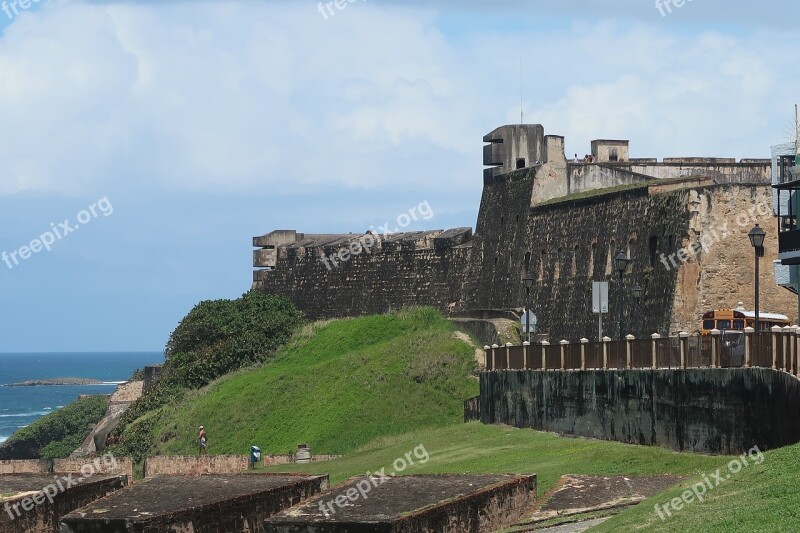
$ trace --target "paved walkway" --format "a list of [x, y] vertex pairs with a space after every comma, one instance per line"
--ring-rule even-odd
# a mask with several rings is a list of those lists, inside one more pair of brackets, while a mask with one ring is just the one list
[[580, 533], [603, 522], [609, 518], [609, 517], [602, 518], [569, 524], [566, 524], [544, 529], [536, 530], [536, 533]]

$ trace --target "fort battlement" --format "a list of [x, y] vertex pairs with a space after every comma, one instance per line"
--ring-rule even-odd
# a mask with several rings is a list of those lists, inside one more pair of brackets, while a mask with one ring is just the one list
[[[626, 307], [625, 320], [642, 315], [644, 329], [665, 335], [696, 330], [703, 311], [752, 301], [753, 253], [746, 234], [756, 222], [767, 229], [776, 225], [771, 188], [772, 160], [694, 157], [631, 158], [628, 140], [600, 139], [592, 142], [590, 157], [566, 157], [563, 136], [546, 135], [542, 125], [512, 125], [500, 127], [484, 137], [484, 185], [475, 231], [465, 228], [393, 234], [379, 238], [374, 233], [323, 235], [302, 234], [294, 230], [274, 231], [254, 239], [254, 289], [287, 296], [312, 318], [341, 317], [380, 313], [410, 305], [429, 305], [463, 317], [471, 310], [514, 311], [524, 306], [523, 274], [531, 271], [537, 279], [531, 293], [534, 312], [538, 315], [540, 331], [571, 340], [597, 332], [597, 317], [591, 313], [591, 281], [610, 281], [612, 308], [623, 290], [612, 268], [612, 258], [621, 249], [633, 260], [625, 281], [645, 288], [640, 308]], [[761, 282], [763, 308], [794, 316], [794, 296], [776, 283], [770, 268], [763, 268]], [[767, 231], [766, 261], [777, 259], [777, 234]], [[608, 331], [618, 330], [618, 315], [612, 312], [605, 320]], [[668, 259], [694, 246], [699, 252], [679, 261]]]

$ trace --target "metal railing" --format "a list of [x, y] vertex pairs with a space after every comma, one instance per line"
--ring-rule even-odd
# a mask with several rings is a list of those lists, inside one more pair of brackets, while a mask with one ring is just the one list
[[615, 340], [605, 337], [602, 342], [590, 342], [583, 338], [580, 343], [561, 342], [557, 344], [544, 343], [533, 345], [526, 342], [522, 345], [486, 346], [486, 370], [594, 370], [764, 367], [778, 369], [800, 377], [800, 326], [782, 327], [775, 326], [770, 332], [757, 333], [751, 328], [746, 328], [745, 333], [724, 333], [714, 329], [709, 336], [690, 335], [682, 332], [676, 337], [663, 337], [655, 333], [648, 339], [637, 339], [630, 335], [625, 340]]

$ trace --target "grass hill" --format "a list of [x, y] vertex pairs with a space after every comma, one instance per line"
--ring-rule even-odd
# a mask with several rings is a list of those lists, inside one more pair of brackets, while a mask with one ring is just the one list
[[0, 459], [47, 459], [68, 457], [82, 442], [88, 434], [91, 427], [102, 419], [108, 406], [108, 399], [104, 396], [90, 396], [82, 398], [37, 420], [30, 425], [14, 433], [0, 448]]
[[662, 448], [633, 445], [591, 439], [563, 437], [555, 434], [504, 426], [486, 425], [476, 422], [439, 428], [418, 430], [401, 435], [377, 439], [338, 460], [301, 465], [270, 467], [266, 471], [282, 471], [327, 473], [334, 484], [353, 476], [378, 471], [385, 466], [388, 475], [394, 462], [419, 445], [423, 445], [429, 456], [428, 462], [407, 469], [403, 474], [438, 473], [506, 473], [537, 474], [538, 493], [543, 495], [563, 474], [602, 475], [649, 475], [662, 474], [693, 475], [703, 470], [716, 469], [731, 458], [725, 457], [680, 453]]
[[474, 347], [457, 336], [453, 326], [435, 310], [422, 308], [363, 318], [342, 320], [304, 326], [263, 366], [240, 371], [225, 377], [198, 391], [192, 391], [175, 404], [168, 404], [132, 423], [130, 430], [145, 425], [157, 443], [149, 453], [168, 454], [196, 453], [197, 426], [203, 424], [208, 432], [209, 454], [247, 453], [251, 445], [259, 445], [265, 453], [291, 453], [301, 443], [309, 443], [314, 453], [338, 454], [352, 450], [382, 436], [397, 435], [420, 429], [458, 424], [463, 420], [463, 400], [478, 394], [478, 385], [474, 375]]
[[[689, 531], [702, 533], [753, 532], [784, 532], [797, 531], [800, 526], [800, 495], [797, 490], [800, 477], [800, 444], [763, 453], [761, 464], [747, 456], [747, 465], [740, 469], [728, 461], [739, 461], [731, 457], [691, 477], [679, 486], [668, 490], [613, 518], [592, 531], [609, 532], [642, 530], [660, 532]], [[671, 514], [662, 521], [654, 507], [657, 503], [662, 507], [673, 499], [678, 498], [695, 483], [701, 483], [706, 475], [714, 488], [706, 493], [701, 502], [694, 498], [677, 511], [671, 507]], [[720, 467], [719, 480], [712, 476]]]

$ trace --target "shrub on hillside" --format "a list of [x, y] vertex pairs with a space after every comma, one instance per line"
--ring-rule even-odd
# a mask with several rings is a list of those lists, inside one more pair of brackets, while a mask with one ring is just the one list
[[15, 433], [0, 449], [0, 458], [5, 458], [1, 449], [13, 451], [13, 457], [6, 457], [17, 459], [30, 459], [43, 458], [47, 459], [68, 457], [82, 442], [89, 432], [91, 427], [98, 423], [104, 416], [108, 405], [108, 399], [104, 396], [91, 396], [82, 398], [37, 420], [28, 426]]
[[257, 291], [250, 291], [237, 300], [202, 301], [184, 318], [172, 333], [167, 344], [165, 369], [174, 374], [173, 378], [192, 388], [198, 388], [221, 376], [245, 366], [265, 361], [278, 347], [286, 342], [298, 325], [302, 324], [302, 313], [286, 298], [266, 295]]
[[188, 389], [199, 388], [222, 376], [244, 367], [266, 361], [278, 347], [287, 342], [295, 330], [303, 321], [302, 313], [286, 298], [250, 291], [237, 300], [204, 301], [195, 306], [171, 334], [166, 346], [164, 363], [160, 380], [126, 411], [110, 439], [122, 453], [131, 454], [138, 458], [143, 457], [150, 444], [152, 422], [132, 424], [137, 419], [169, 403], [174, 403], [182, 399]]

